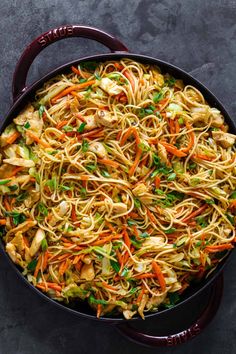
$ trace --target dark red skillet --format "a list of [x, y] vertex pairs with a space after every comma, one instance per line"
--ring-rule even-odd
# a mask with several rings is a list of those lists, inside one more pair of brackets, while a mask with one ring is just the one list
[[[12, 120], [33, 96], [36, 90], [42, 86], [47, 80], [59, 73], [67, 71], [73, 65], [89, 60], [97, 61], [116, 60], [123, 57], [130, 58], [145, 63], [154, 64], [160, 67], [163, 73], [168, 72], [175, 77], [183, 80], [185, 84], [189, 84], [194, 86], [199, 89], [210, 105], [219, 109], [222, 113], [232, 133], [236, 132], [234, 124], [225, 109], [216, 97], [204, 86], [190, 75], [182, 70], [166, 62], [150, 57], [142, 55], [129, 53], [125, 45], [111, 35], [97, 29], [90, 27], [75, 25], [65, 25], [49, 31], [38, 37], [26, 48], [17, 64], [13, 79], [12, 89], [13, 93], [13, 104], [9, 112], [5, 118], [0, 124], [1, 132]], [[121, 317], [103, 317], [98, 320], [116, 325], [118, 330], [127, 337], [141, 344], [152, 346], [173, 346], [185, 342], [199, 334], [214, 316], [220, 304], [223, 286], [222, 270], [228, 258], [228, 255], [210, 277], [193, 286], [183, 294], [181, 301], [172, 308], [161, 310], [158, 312], [145, 314], [147, 319], [153, 317], [157, 318], [164, 314], [170, 316], [170, 324], [171, 322], [172, 310], [177, 308], [184, 309], [184, 305], [202, 292], [211, 285], [212, 287], [209, 301], [206, 307], [199, 316], [198, 320], [189, 327], [181, 332], [166, 336], [152, 336], [138, 331], [129, 325], [140, 319], [137, 316], [128, 322]], [[91, 56], [73, 61], [65, 64], [54, 70], [29, 87], [26, 87], [26, 80], [29, 69], [36, 56], [45, 48], [49, 45], [59, 40], [71, 37], [83, 37], [98, 41], [110, 49], [111, 53]], [[17, 273], [35, 292], [55, 305], [71, 313], [91, 319], [97, 320], [96, 315], [86, 303], [82, 302], [71, 305], [64, 305], [53, 300], [41, 292], [30, 283], [26, 279], [21, 273], [20, 269], [12, 262], [4, 250], [4, 244], [0, 242], [1, 252], [7, 259], [10, 265], [14, 268]]]

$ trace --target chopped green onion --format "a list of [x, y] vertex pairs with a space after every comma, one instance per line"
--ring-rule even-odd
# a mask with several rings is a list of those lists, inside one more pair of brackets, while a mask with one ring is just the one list
[[66, 125], [61, 128], [66, 132], [69, 132], [73, 131], [73, 127], [69, 125]]
[[45, 107], [42, 105], [40, 105], [38, 112], [39, 113], [39, 117], [42, 118], [43, 112], [45, 111]]
[[87, 152], [89, 148], [89, 144], [87, 140], [83, 139], [82, 142], [82, 152]]
[[109, 173], [105, 170], [101, 170], [101, 172], [102, 176], [107, 178], [111, 177]]
[[176, 173], [172, 173], [168, 176], [167, 181], [173, 181], [176, 177]]
[[5, 179], [7, 180], [0, 180], [0, 185], [4, 185], [10, 182], [12, 180], [8, 179]]
[[156, 103], [157, 103], [163, 99], [164, 95], [161, 91], [159, 92], [154, 93], [153, 98], [153, 102]]
[[111, 259], [110, 263], [112, 267], [115, 271], [117, 273], [119, 273], [120, 269], [120, 267], [119, 263], [112, 260]]
[[26, 122], [24, 126], [25, 129], [29, 129], [30, 127], [30, 123], [28, 122]]
[[77, 132], [82, 133], [83, 132], [85, 127], [87, 123], [85, 122], [83, 122], [83, 124], [82, 122], [77, 130]]
[[41, 247], [43, 252], [45, 252], [47, 250], [48, 246], [48, 244], [46, 238], [44, 238], [41, 243]]
[[33, 271], [35, 270], [37, 263], [37, 259], [33, 259], [30, 263], [29, 262], [27, 266], [28, 270]]

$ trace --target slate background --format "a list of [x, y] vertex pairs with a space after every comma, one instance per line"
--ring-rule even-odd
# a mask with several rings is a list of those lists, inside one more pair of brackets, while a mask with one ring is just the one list
[[[234, 117], [236, 106], [235, 98], [236, 94], [236, 44], [235, 40], [236, 28], [236, 0], [163, 0], [159, 1], [123, 0], [66, 0], [36, 0], [0, 0], [0, 114], [3, 118], [11, 104], [11, 79], [16, 62], [25, 47], [32, 39], [49, 29], [59, 25], [73, 23], [96, 26], [115, 35], [127, 45], [130, 51], [149, 55], [166, 60], [190, 72], [210, 88], [224, 104], [229, 113]], [[225, 283], [224, 294], [221, 306], [214, 320], [203, 333], [190, 342], [176, 348], [152, 349], [141, 347], [122, 338], [112, 326], [77, 318], [57, 309], [39, 297], [21, 282], [3, 258], [0, 258], [0, 354], [72, 354], [77, 353], [88, 354], [92, 353], [115, 354], [142, 353], [221, 354], [235, 353], [236, 335], [236, 282], [234, 278], [236, 263], [236, 258], [234, 253], [225, 269]], [[29, 77], [31, 82], [58, 65], [87, 54], [106, 52], [106, 48], [92, 41], [81, 39], [70, 39], [55, 44], [41, 53], [33, 65]], [[156, 333], [161, 323], [146, 321], [144, 325]], [[176, 314], [170, 321], [180, 321], [185, 316]], [[188, 315], [200, 305], [192, 304]]]

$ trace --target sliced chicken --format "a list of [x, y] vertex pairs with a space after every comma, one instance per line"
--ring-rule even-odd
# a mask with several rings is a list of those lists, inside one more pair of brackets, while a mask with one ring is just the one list
[[134, 195], [138, 197], [143, 195], [148, 192], [148, 188], [147, 187], [144, 183], [141, 183], [137, 185], [133, 190], [134, 191], [132, 191]]
[[109, 111], [103, 110], [98, 110], [95, 116], [95, 119], [98, 126], [101, 126], [114, 127], [114, 125], [118, 122], [118, 118], [110, 113]]
[[224, 148], [232, 147], [235, 144], [236, 136], [232, 134], [226, 133], [222, 131], [212, 131], [212, 136], [215, 141]]
[[13, 134], [17, 132], [17, 130], [14, 124], [13, 123], [11, 124], [5, 128], [4, 132], [1, 134], [0, 139], [0, 143], [1, 147], [7, 146], [8, 144], [8, 138]]
[[90, 281], [94, 279], [95, 277], [95, 273], [93, 263], [89, 263], [91, 264], [84, 264], [81, 269], [80, 276], [80, 278], [85, 280]]
[[30, 254], [32, 257], [37, 253], [41, 246], [42, 241], [45, 239], [45, 232], [44, 230], [39, 228], [36, 233], [34, 237], [29, 250], [30, 250]]
[[89, 151], [93, 152], [100, 158], [105, 158], [107, 156], [107, 152], [105, 148], [102, 143], [98, 142], [94, 142], [90, 143], [89, 147]]
[[8, 159], [4, 159], [3, 162], [8, 164], [16, 166], [20, 166], [28, 168], [36, 166], [35, 165], [35, 163], [31, 160], [26, 160], [22, 158], [10, 158]]
[[102, 78], [99, 85], [101, 89], [102, 89], [110, 95], [117, 95], [121, 93], [123, 91], [121, 86], [117, 85], [118, 84], [114, 81], [108, 78]]
[[123, 203], [119, 202], [120, 203], [113, 203], [113, 211], [118, 214], [121, 214], [127, 212], [127, 205]]

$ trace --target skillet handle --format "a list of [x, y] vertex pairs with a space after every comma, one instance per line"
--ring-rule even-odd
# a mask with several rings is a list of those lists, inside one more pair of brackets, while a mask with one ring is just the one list
[[55, 42], [65, 38], [74, 37], [82, 37], [98, 41], [107, 47], [113, 52], [117, 52], [128, 51], [127, 47], [115, 37], [101, 30], [92, 27], [76, 25], [66, 25], [48, 31], [44, 33], [35, 39], [25, 50], [21, 56], [18, 62], [13, 76], [12, 91], [14, 102], [26, 89], [26, 80], [29, 69], [33, 61], [38, 54], [45, 48]]
[[200, 315], [196, 322], [188, 328], [178, 333], [165, 336], [155, 336], [140, 332], [135, 329], [129, 324], [118, 324], [116, 327], [120, 333], [129, 339], [135, 342], [146, 346], [157, 347], [165, 346], [166, 347], [170, 346], [175, 346], [183, 343], [191, 339], [199, 334], [210, 322], [212, 320], [218, 309], [221, 301], [223, 290], [223, 277], [221, 274], [217, 279], [212, 287], [210, 297], [208, 303], [206, 307]]

